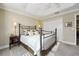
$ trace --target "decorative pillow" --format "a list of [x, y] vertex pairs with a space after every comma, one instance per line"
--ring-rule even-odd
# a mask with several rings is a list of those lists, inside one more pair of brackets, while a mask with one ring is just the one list
[[38, 35], [39, 34], [38, 31], [33, 32], [36, 34], [34, 35]]
[[24, 30], [24, 35], [28, 35], [28, 31], [26, 30]]
[[33, 35], [33, 31], [29, 30], [31, 31], [28, 31], [28, 33], [31, 37]]

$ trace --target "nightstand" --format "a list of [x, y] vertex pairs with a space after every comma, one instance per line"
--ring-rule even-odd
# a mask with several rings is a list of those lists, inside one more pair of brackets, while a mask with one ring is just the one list
[[20, 42], [19, 37], [20, 36], [10, 36], [9, 41], [9, 47], [11, 50], [11, 46], [15, 45], [15, 44], [19, 45]]

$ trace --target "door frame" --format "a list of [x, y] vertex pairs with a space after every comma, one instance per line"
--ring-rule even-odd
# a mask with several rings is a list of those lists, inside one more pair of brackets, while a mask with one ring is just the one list
[[75, 43], [77, 46], [77, 38], [76, 34], [77, 36], [77, 30], [76, 32], [77, 29], [77, 25], [76, 27], [77, 23], [77, 19], [76, 16], [79, 15], [79, 13], [76, 13], [75, 16]]

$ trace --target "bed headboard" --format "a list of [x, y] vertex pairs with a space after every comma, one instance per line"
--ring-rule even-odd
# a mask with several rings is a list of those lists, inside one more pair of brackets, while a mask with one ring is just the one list
[[20, 24], [19, 25], [19, 37], [23, 32], [24, 30], [31, 31], [29, 30], [34, 30], [38, 31], [40, 33], [42, 32], [43, 36], [45, 34], [53, 33], [56, 34], [53, 32], [57, 32], [57, 31], [56, 27], [54, 31], [50, 31], [44, 30], [41, 28], [38, 30], [36, 28], [36, 26], [28, 26]]

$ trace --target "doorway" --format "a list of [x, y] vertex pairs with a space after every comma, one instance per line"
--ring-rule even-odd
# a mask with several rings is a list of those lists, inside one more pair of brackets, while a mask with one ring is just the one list
[[77, 38], [76, 36], [77, 41], [76, 39], [76, 45], [79, 45], [79, 15], [76, 15], [76, 34]]

